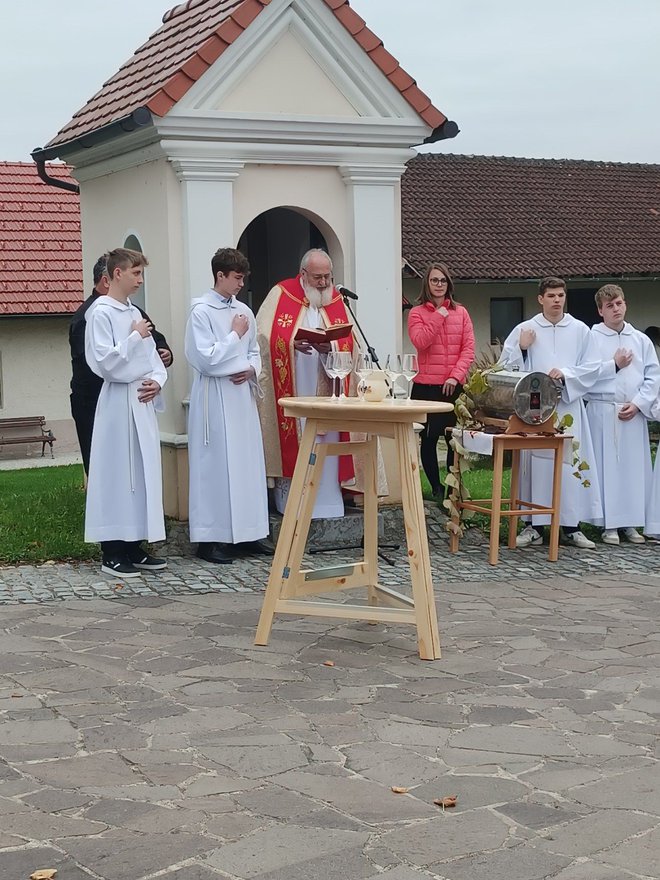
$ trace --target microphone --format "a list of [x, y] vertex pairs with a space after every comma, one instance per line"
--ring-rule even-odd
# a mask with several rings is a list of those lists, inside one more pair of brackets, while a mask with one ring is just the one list
[[340, 293], [343, 296], [356, 301], [359, 299], [358, 295], [344, 286], [337, 283], [336, 288]]

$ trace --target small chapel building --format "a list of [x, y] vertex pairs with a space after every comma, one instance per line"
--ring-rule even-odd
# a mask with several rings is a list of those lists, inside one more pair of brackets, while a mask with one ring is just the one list
[[166, 13], [159, 28], [46, 146], [32, 153], [43, 180], [50, 182], [46, 162], [57, 158], [68, 163], [80, 193], [83, 265], [88, 273], [100, 253], [121, 245], [144, 251], [150, 262], [144, 285], [144, 306], [171, 343], [178, 360], [166, 388], [167, 411], [161, 418], [166, 514], [187, 518], [186, 401], [191, 379], [183, 357], [183, 337], [190, 300], [211, 285], [210, 258], [219, 246], [236, 246], [245, 252], [252, 266], [246, 301], [256, 311], [274, 282], [296, 274], [300, 257], [310, 247], [326, 247], [334, 261], [335, 279], [360, 294], [356, 314], [371, 343], [381, 354], [402, 349], [401, 179], [414, 146], [456, 136], [458, 129], [427, 97], [346, 0], [188, 0]]

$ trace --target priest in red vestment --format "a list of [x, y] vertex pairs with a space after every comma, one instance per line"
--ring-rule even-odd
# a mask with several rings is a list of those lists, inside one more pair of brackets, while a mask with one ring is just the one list
[[[281, 397], [302, 396], [330, 396], [332, 383], [323, 370], [322, 358], [330, 350], [353, 351], [353, 335], [331, 342], [311, 343], [294, 339], [299, 328], [315, 329], [350, 323], [342, 297], [333, 284], [331, 259], [325, 251], [313, 248], [302, 257], [299, 276], [277, 283], [268, 294], [257, 315], [257, 329], [262, 358], [262, 373], [260, 381], [265, 395], [260, 407], [268, 479], [273, 488], [277, 507], [283, 512], [296, 461], [301, 433], [300, 420], [286, 417], [276, 401]], [[341, 486], [356, 483], [352, 456], [326, 458], [313, 516], [317, 518], [341, 517], [344, 513]], [[326, 442], [337, 442], [339, 434], [329, 433], [321, 439]]]

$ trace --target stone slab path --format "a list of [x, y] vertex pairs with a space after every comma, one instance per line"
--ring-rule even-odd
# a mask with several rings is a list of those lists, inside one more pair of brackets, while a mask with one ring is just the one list
[[[659, 613], [658, 547], [566, 551], [553, 567], [539, 551], [508, 553], [496, 569], [485, 565], [483, 548], [469, 548], [451, 559], [442, 551], [433, 555], [444, 658], [432, 663], [419, 661], [411, 628], [312, 619], [277, 618], [268, 648], [252, 645], [268, 563], [261, 561], [219, 567], [173, 558], [167, 572], [124, 583], [99, 577], [96, 565], [0, 568], [0, 879], [27, 880], [36, 869], [57, 868], [57, 880], [313, 880], [622, 880], [660, 878]], [[394, 567], [383, 564], [383, 581], [405, 583], [405, 555], [393, 551]], [[443, 811], [433, 800], [457, 795], [457, 807]]]

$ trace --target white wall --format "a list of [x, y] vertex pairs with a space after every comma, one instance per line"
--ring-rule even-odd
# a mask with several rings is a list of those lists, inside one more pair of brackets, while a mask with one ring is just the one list
[[357, 117], [358, 112], [321, 68], [318, 61], [312, 58], [307, 50], [290, 30], [286, 30], [280, 36], [276, 43], [262, 58], [258, 60], [229, 93], [216, 103], [212, 104], [213, 109], [229, 112], [246, 113], [272, 113], [275, 107], [277, 112], [294, 116], [317, 115], [321, 106], [324, 116]]
[[68, 341], [69, 317], [35, 317], [31, 318], [8, 318], [0, 320], [0, 347], [2, 394], [2, 406], [0, 410], [0, 418], [12, 418], [42, 415], [50, 422], [70, 419], [69, 399], [71, 374], [71, 365]]

